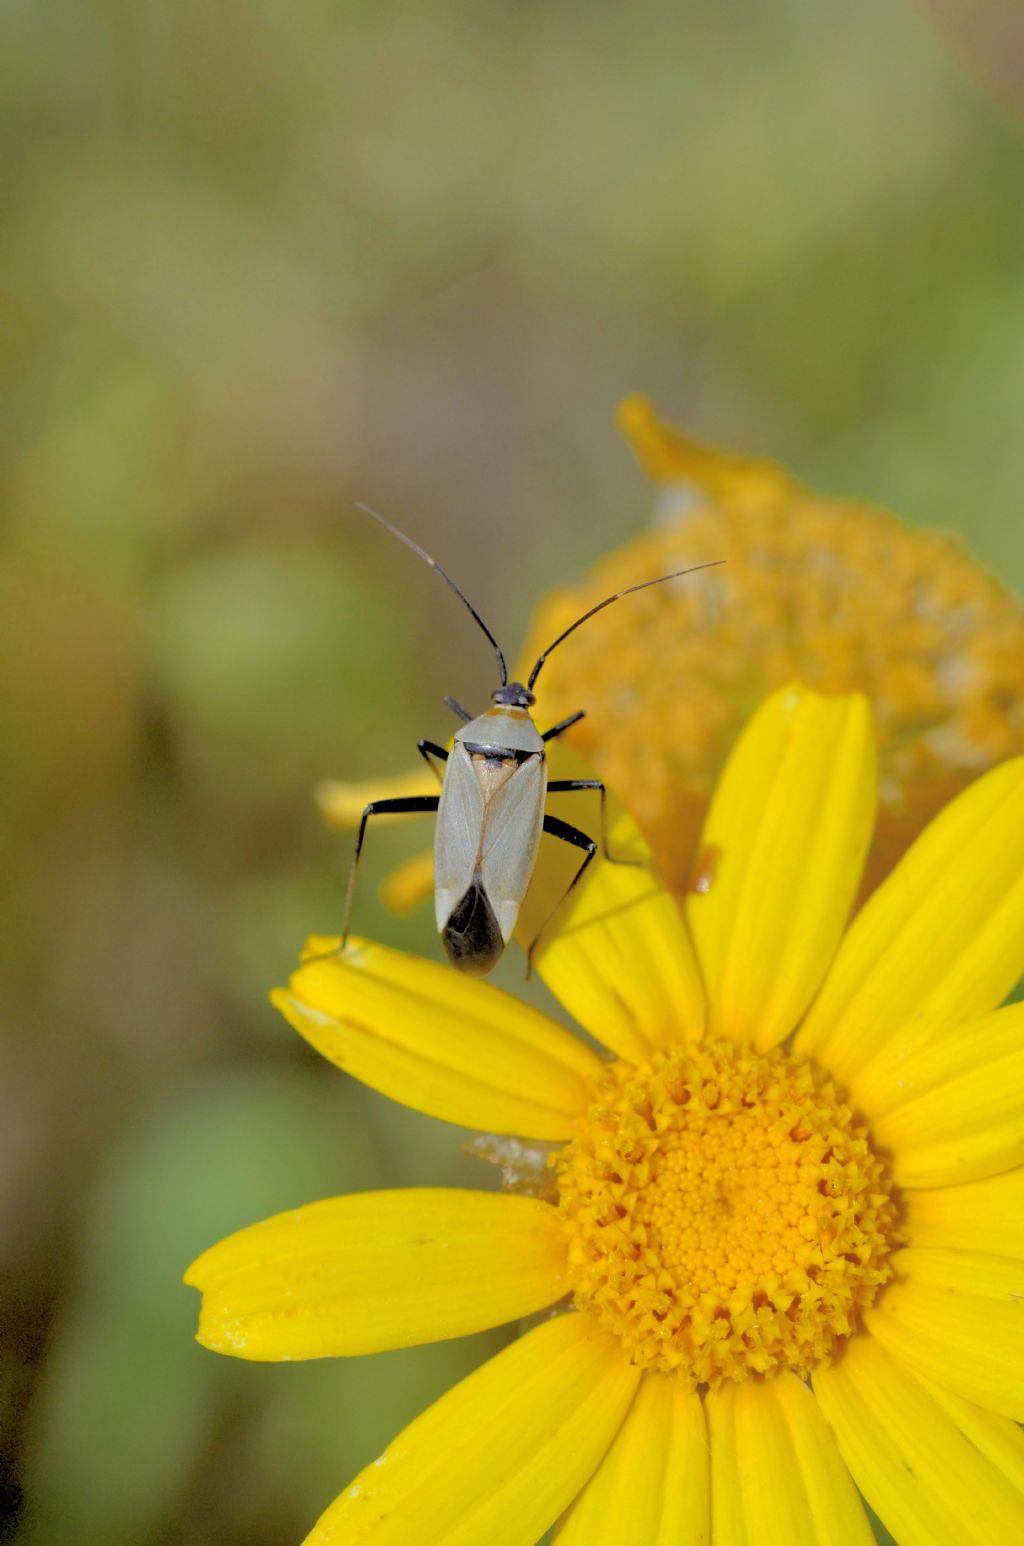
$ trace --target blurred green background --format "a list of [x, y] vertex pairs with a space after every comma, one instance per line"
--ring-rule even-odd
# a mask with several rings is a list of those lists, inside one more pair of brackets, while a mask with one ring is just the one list
[[[290, 1204], [365, 1186], [493, 1181], [460, 1152], [460, 1133], [392, 1107], [319, 1062], [265, 1003], [307, 931], [337, 928], [349, 843], [321, 829], [310, 798], [316, 780], [403, 768], [418, 735], [446, 736], [445, 691], [477, 705], [492, 685], [489, 652], [451, 596], [352, 506], [373, 502], [448, 562], [514, 654], [533, 598], [639, 528], [652, 497], [610, 424], [619, 397], [643, 388], [677, 424], [732, 448], [775, 455], [824, 489], [876, 498], [914, 521], [955, 527], [1012, 586], [1024, 582], [1024, 435], [1020, 13], [1013, 0], [756, 0], [618, 3], [614, 0], [226, 1], [8, 0], [3, 11], [4, 194], [0, 210], [3, 532], [0, 568], [4, 1030], [0, 1056], [0, 1407], [4, 1536], [26, 1546], [285, 1546], [419, 1408], [501, 1342], [500, 1334], [368, 1360], [259, 1367], [216, 1358], [191, 1342], [197, 1299], [178, 1282], [189, 1259], [223, 1233]], [[437, 954], [429, 917], [391, 921], [374, 898], [375, 881], [419, 839], [405, 826], [374, 836], [358, 901], [360, 929]]]

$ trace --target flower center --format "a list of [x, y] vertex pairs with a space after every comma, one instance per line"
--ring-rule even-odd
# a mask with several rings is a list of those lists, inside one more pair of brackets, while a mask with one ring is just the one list
[[761, 1054], [724, 1042], [657, 1053], [641, 1068], [615, 1061], [596, 1084], [586, 1127], [557, 1157], [561, 1206], [570, 1238], [569, 1258], [577, 1307], [594, 1313], [620, 1338], [633, 1363], [646, 1368], [679, 1371], [697, 1385], [791, 1368], [802, 1374], [829, 1357], [891, 1275], [888, 1254], [900, 1243], [889, 1177], [840, 1092], [813, 1064], [777, 1050]]

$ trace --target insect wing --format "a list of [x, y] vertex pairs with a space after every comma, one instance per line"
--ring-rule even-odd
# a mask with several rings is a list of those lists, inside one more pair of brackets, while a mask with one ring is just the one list
[[448, 758], [439, 805], [435, 836], [434, 865], [436, 915], [438, 932], [443, 932], [449, 918], [472, 884], [476, 873], [484, 818], [484, 795], [476, 776], [471, 756], [457, 741]]
[[535, 866], [542, 828], [547, 779], [547, 761], [540, 755], [527, 758], [495, 792], [486, 805], [483, 851], [481, 869], [483, 886], [506, 943], [510, 937]]

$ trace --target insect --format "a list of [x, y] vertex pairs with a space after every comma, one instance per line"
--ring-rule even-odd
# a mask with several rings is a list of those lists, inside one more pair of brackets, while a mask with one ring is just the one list
[[380, 815], [436, 812], [434, 875], [437, 927], [452, 965], [468, 973], [485, 974], [495, 966], [511, 936], [535, 866], [543, 832], [583, 851], [582, 859], [563, 896], [527, 950], [527, 975], [535, 948], [550, 921], [582, 879], [599, 845], [584, 831], [545, 811], [547, 793], [596, 791], [600, 797], [601, 847], [604, 858], [617, 864], [638, 862], [612, 856], [607, 845], [607, 792], [598, 779], [548, 779], [546, 745], [586, 715], [582, 708], [540, 734], [533, 721], [534, 684], [550, 653], [587, 620], [625, 595], [715, 564], [704, 563], [631, 586], [608, 597], [577, 618], [540, 654], [525, 684], [509, 681], [505, 658], [496, 638], [454, 580], [423, 548], [369, 506], [358, 506], [427, 562], [459, 597], [496, 651], [501, 683], [492, 694], [492, 706], [474, 718], [450, 695], [442, 700], [463, 721], [450, 750], [423, 738], [417, 749], [441, 781], [440, 794], [397, 797], [371, 801], [362, 813], [348, 879], [341, 950], [348, 939], [358, 864], [369, 819]]

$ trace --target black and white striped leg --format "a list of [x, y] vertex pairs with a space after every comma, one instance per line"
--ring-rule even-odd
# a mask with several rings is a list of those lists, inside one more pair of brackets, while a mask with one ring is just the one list
[[473, 716], [451, 695], [446, 695], [442, 701], [461, 719], [466, 723], [471, 722]]
[[633, 866], [643, 864], [638, 859], [614, 855], [609, 851], [607, 829], [607, 790], [602, 781], [594, 779], [551, 780], [547, 787], [548, 793], [577, 792], [595, 790], [600, 792], [601, 847], [602, 857], [610, 863]]
[[543, 820], [543, 831], [575, 847], [585, 850], [585, 856], [563, 895], [555, 906], [531, 943], [526, 953], [527, 968], [526, 973], [527, 978], [531, 976], [533, 955], [538, 944], [551, 922], [579, 883], [597, 853], [597, 844], [587, 833], [547, 813]]
[[385, 814], [404, 814], [437, 812], [440, 796], [434, 795], [395, 797], [374, 801], [367, 805], [362, 815], [350, 869], [345, 905], [344, 922], [339, 949], [344, 950], [349, 934], [356, 875], [367, 824], [370, 817]]
[[447, 762], [449, 754], [446, 749], [427, 739], [420, 739], [418, 743], [418, 751], [437, 778], [439, 783], [443, 783], [443, 776], [432, 759], [438, 759], [443, 762]]
[[586, 716], [586, 711], [581, 709], [555, 725], [542, 734], [542, 740], [546, 742], [556, 737]]

